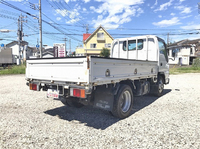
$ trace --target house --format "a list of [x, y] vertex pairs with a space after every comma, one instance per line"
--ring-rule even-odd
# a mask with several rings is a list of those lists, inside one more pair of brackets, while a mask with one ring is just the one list
[[42, 53], [42, 58], [53, 58], [54, 56], [54, 51], [53, 47], [48, 46], [46, 47], [45, 48]]
[[193, 60], [199, 55], [200, 49], [200, 39], [192, 40], [184, 39], [186, 40], [182, 40], [169, 45], [168, 48], [169, 60], [169, 64], [175, 64], [184, 65], [188, 65], [192, 64]]
[[112, 41], [113, 41], [113, 37], [100, 25], [92, 34], [83, 34], [83, 47], [77, 47], [76, 50], [76, 56], [95, 55], [98, 56], [103, 48], [106, 48], [110, 50]]
[[40, 53], [38, 48], [34, 47], [28, 47], [30, 51], [30, 53], [31, 53], [29, 57], [27, 57], [27, 59], [30, 58], [28, 59], [35, 58], [39, 58], [40, 56], [39, 55]]
[[7, 45], [6, 43], [6, 48], [11, 48], [12, 50], [12, 54], [15, 58], [16, 56], [17, 63], [20, 64], [20, 61], [18, 60], [25, 60], [29, 58], [30, 55], [31, 57], [32, 53], [32, 49], [28, 46], [28, 42], [24, 41], [21, 42], [21, 46], [19, 48], [18, 41], [13, 41], [9, 43]]

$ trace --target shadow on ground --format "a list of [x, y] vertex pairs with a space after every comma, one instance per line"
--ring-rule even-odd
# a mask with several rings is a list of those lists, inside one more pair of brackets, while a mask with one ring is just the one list
[[[96, 129], [101, 129], [103, 130], [114, 124], [119, 121], [121, 120], [119, 119], [114, 117], [107, 111], [106, 111], [99, 109], [94, 108], [89, 106], [85, 106], [85, 107], [79, 109], [71, 107], [65, 106], [60, 107], [43, 112], [45, 113], [52, 116], [57, 116], [61, 119], [69, 121], [73, 121], [75, 120], [81, 123], [83, 123], [87, 126], [92, 127]], [[141, 97], [135, 97], [135, 103], [133, 107], [132, 114], [133, 114], [151, 104], [158, 99], [159, 99], [159, 97], [151, 96], [143, 96]], [[168, 93], [172, 91], [168, 89], [166, 89], [165, 91], [164, 89], [164, 94], [163, 96]]]

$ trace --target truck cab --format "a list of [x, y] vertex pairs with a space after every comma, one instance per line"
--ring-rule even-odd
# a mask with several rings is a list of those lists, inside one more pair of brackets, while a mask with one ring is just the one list
[[136, 60], [147, 61], [156, 61], [158, 64], [158, 70], [159, 74], [163, 76], [164, 80], [164, 83], [167, 84], [169, 83], [169, 68], [167, 50], [166, 45], [163, 39], [153, 35], [145, 35], [147, 36], [142, 36], [126, 38], [115, 39], [112, 44], [111, 53], [111, 57], [114, 58], [119, 58]]

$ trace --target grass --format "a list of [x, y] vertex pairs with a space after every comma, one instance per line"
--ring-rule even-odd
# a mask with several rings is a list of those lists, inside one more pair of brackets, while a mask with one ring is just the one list
[[200, 67], [194, 67], [190, 66], [192, 67], [184, 67], [174, 68], [170, 68], [170, 74], [175, 74], [188, 73], [200, 73]]
[[17, 65], [13, 66], [10, 67], [5, 69], [1, 69], [0, 71], [0, 75], [16, 74], [25, 74], [25, 72], [26, 66], [24, 65], [15, 66]]

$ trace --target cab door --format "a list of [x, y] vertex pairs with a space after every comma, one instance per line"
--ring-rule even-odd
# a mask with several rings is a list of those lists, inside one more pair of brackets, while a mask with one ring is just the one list
[[159, 72], [164, 72], [169, 71], [168, 58], [166, 47], [166, 45], [164, 41], [162, 39], [158, 38], [158, 42], [159, 52]]

